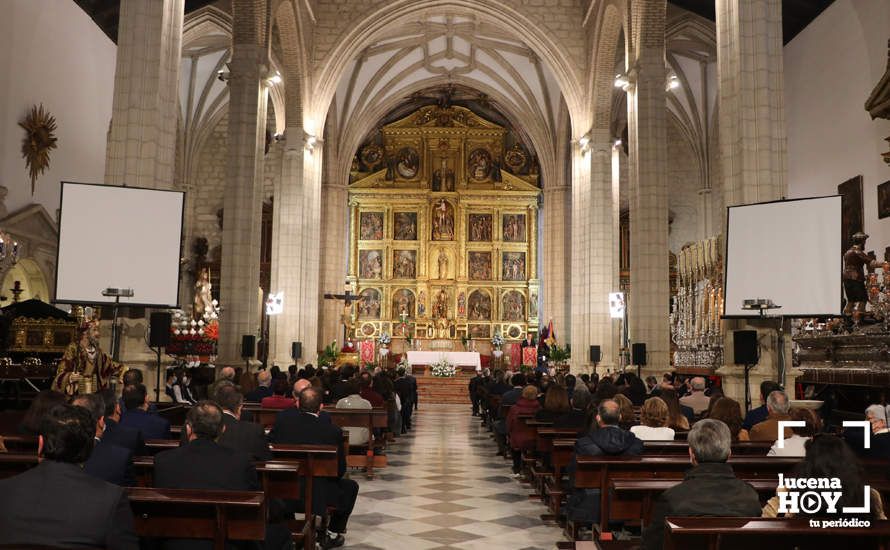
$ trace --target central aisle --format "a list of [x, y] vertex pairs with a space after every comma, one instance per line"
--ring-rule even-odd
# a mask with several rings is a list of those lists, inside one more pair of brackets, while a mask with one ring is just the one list
[[359, 497], [349, 523], [346, 548], [353, 550], [418, 550], [437, 549], [522, 550], [553, 549], [562, 537], [560, 528], [542, 523], [539, 515], [547, 511], [542, 503], [527, 499], [531, 489], [510, 478], [510, 466], [503, 458], [495, 456], [496, 445], [477, 418], [471, 417], [469, 406], [421, 404], [421, 409], [416, 413], [414, 433], [401, 437], [387, 452], [390, 464], [376, 480], [368, 481], [359, 474], [353, 476], [360, 484]]

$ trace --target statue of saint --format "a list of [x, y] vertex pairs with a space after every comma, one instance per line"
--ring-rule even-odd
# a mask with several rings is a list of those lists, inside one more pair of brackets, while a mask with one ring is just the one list
[[214, 312], [215, 308], [213, 304], [212, 292], [212, 286], [210, 280], [209, 268], [203, 267], [199, 272], [195, 285], [195, 292], [193, 304], [194, 312], [194, 318], [199, 319], [203, 318], [204, 314]]
[[861, 232], [857, 232], [851, 237], [852, 245], [843, 255], [843, 284], [847, 302], [843, 312], [844, 316], [851, 316], [854, 312], [865, 313], [865, 309], [868, 298], [865, 285], [865, 267], [871, 272], [878, 263], [864, 252], [865, 243], [869, 236]]
[[52, 389], [68, 395], [73, 395], [91, 393], [109, 388], [112, 377], [123, 375], [123, 364], [115, 362], [99, 348], [99, 329], [97, 321], [86, 320], [78, 328], [76, 341], [69, 344], [59, 364], [56, 376], [52, 385]]
[[438, 257], [438, 279], [444, 279], [448, 278], [448, 257], [444, 250], [440, 250]]
[[433, 306], [433, 317], [437, 319], [448, 319], [448, 306], [447, 302], [448, 298], [446, 291], [442, 288], [437, 295], [435, 304]]

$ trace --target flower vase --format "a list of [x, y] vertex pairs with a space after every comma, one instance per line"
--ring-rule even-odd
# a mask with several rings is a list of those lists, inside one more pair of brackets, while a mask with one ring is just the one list
[[503, 351], [499, 349], [496, 349], [492, 351], [492, 356], [499, 360], [503, 355]]

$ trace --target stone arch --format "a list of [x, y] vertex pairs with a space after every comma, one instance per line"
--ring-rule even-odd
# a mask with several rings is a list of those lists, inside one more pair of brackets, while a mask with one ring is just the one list
[[302, 117], [304, 102], [303, 92], [305, 88], [303, 78], [309, 72], [305, 69], [309, 66], [307, 51], [303, 38], [304, 34], [300, 19], [294, 5], [291, 0], [285, 0], [280, 2], [275, 11], [274, 23], [278, 28], [278, 34], [282, 51], [282, 56], [284, 84], [283, 98], [284, 108], [284, 125], [291, 127], [302, 127]]
[[[49, 302], [51, 298], [49, 286], [43, 272], [36, 260], [29, 258], [25, 258], [17, 261], [17, 263], [9, 267], [6, 271], [3, 278], [2, 294], [6, 295], [12, 288], [16, 281], [20, 282], [23, 291], [19, 299], [22, 301], [34, 298], [39, 299], [45, 302]], [[12, 295], [8, 297], [12, 300]]]
[[365, 47], [402, 24], [415, 21], [419, 13], [443, 13], [447, 12], [470, 13], [501, 28], [516, 34], [546, 63], [555, 76], [570, 112], [573, 124], [578, 129], [585, 127], [587, 121], [583, 90], [571, 54], [528, 17], [506, 3], [490, 0], [484, 2], [465, 0], [400, 0], [375, 10], [353, 25], [351, 30], [344, 35], [321, 63], [322, 68], [315, 83], [310, 113], [319, 119], [312, 121], [318, 127], [305, 129], [318, 136], [339, 82], [351, 61], [358, 56]]
[[618, 54], [619, 40], [623, 33], [625, 44], [628, 39], [625, 11], [626, 7], [624, 0], [612, 0], [601, 5], [600, 23], [594, 36], [595, 46], [593, 50], [592, 69], [589, 82], [593, 122], [593, 127], [599, 129], [609, 129], [613, 117], [615, 68], [615, 61]]

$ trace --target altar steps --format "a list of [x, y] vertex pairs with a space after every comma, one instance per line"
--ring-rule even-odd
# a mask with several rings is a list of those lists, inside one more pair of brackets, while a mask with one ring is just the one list
[[469, 407], [470, 403], [468, 392], [469, 376], [463, 375], [453, 378], [443, 378], [426, 375], [416, 376], [418, 387], [419, 401], [421, 408], [424, 403], [437, 404], [465, 404]]

